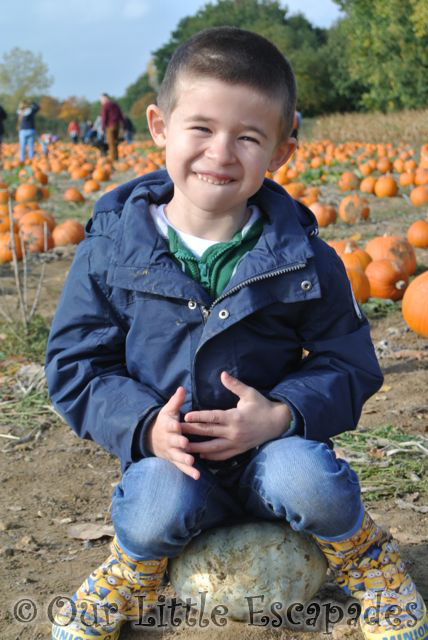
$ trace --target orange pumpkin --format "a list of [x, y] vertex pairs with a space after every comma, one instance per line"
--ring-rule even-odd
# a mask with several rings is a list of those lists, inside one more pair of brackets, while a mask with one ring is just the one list
[[90, 179], [84, 183], [83, 190], [85, 193], [89, 193], [94, 192], [100, 190], [100, 183], [93, 179]]
[[309, 205], [309, 207], [314, 214], [320, 227], [325, 227], [336, 222], [337, 214], [335, 208], [329, 205], [318, 202], [315, 202]]
[[40, 188], [36, 185], [28, 183], [23, 183], [17, 187], [15, 194], [15, 199], [17, 203], [33, 202], [38, 200], [42, 198], [42, 192]]
[[[5, 263], [12, 261], [13, 257], [12, 250], [12, 238], [10, 232], [7, 232], [0, 235], [0, 264]], [[13, 237], [15, 248], [16, 256], [18, 260], [22, 259], [22, 252], [21, 241], [18, 233], [15, 233]]]
[[367, 201], [356, 194], [353, 195], [345, 196], [340, 203], [339, 208], [339, 216], [341, 220], [348, 224], [353, 224], [358, 221], [366, 220], [369, 215], [369, 207]]
[[428, 204], [428, 187], [424, 186], [416, 186], [410, 193], [410, 199], [411, 203], [415, 206], [422, 206]]
[[375, 195], [379, 197], [394, 197], [398, 191], [398, 187], [396, 182], [393, 177], [388, 175], [384, 175], [379, 178], [376, 182], [375, 187]]
[[404, 172], [400, 174], [399, 182], [401, 187], [405, 187], [412, 186], [415, 184], [415, 176], [414, 172]]
[[410, 244], [415, 247], [422, 248], [428, 248], [428, 222], [425, 220], [417, 220], [410, 226], [407, 232], [407, 238]]
[[414, 279], [407, 288], [404, 295], [402, 303], [402, 312], [404, 320], [410, 329], [419, 335], [428, 338], [428, 270], [414, 278]]
[[3, 204], [7, 205], [9, 201], [10, 196], [9, 192], [7, 188], [0, 188], [0, 203]]
[[360, 267], [356, 267], [352, 268], [346, 268], [346, 271], [348, 278], [350, 281], [353, 292], [356, 299], [360, 303], [365, 303], [370, 296], [370, 284], [367, 276], [364, 272]]
[[365, 245], [365, 251], [371, 256], [373, 261], [386, 258], [392, 260], [402, 263], [408, 275], [412, 275], [416, 269], [416, 256], [412, 245], [404, 238], [388, 235], [375, 237]]
[[381, 157], [377, 163], [377, 168], [380, 173], [385, 174], [391, 171], [392, 167], [392, 165], [390, 161], [387, 157]]
[[[1, 216], [0, 217], [0, 234], [2, 234], [10, 231], [11, 226], [10, 223], [10, 219], [8, 215], [3, 215]], [[18, 226], [15, 221], [14, 224], [14, 230], [16, 231], [18, 230]]]
[[284, 188], [292, 198], [297, 199], [299, 199], [303, 194], [305, 190], [305, 184], [296, 182], [295, 183], [291, 182], [284, 186]]
[[354, 246], [349, 242], [348, 242], [345, 247], [340, 256], [344, 264], [346, 269], [351, 268], [359, 268], [364, 271], [368, 265], [372, 260], [371, 256], [364, 250]]
[[353, 248], [357, 248], [357, 244], [352, 240], [348, 239], [343, 239], [345, 240], [331, 240], [327, 242], [328, 245], [335, 250], [338, 255], [340, 256], [343, 252], [346, 246], [348, 245]]
[[21, 226], [32, 226], [34, 225], [43, 227], [46, 222], [50, 233], [53, 230], [56, 224], [54, 219], [52, 215], [45, 211], [40, 209], [41, 210], [33, 210], [25, 214], [20, 218], [19, 222]]
[[56, 226], [52, 233], [53, 242], [55, 246], [64, 246], [70, 244], [79, 244], [84, 238], [85, 234], [83, 225], [74, 220], [68, 220]]
[[361, 192], [365, 193], [374, 194], [374, 191], [376, 182], [376, 178], [372, 177], [373, 176], [368, 176], [361, 181], [360, 186], [359, 188]]
[[77, 203], [84, 202], [84, 197], [78, 189], [74, 187], [69, 187], [64, 193], [64, 200], [66, 201], [73, 202]]
[[39, 225], [33, 225], [25, 226], [21, 225], [20, 230], [22, 241], [25, 245], [26, 250], [32, 253], [38, 253], [53, 248], [54, 245], [52, 237], [48, 229], [45, 232], [45, 228]]
[[408, 282], [408, 275], [404, 269], [402, 264], [396, 261], [386, 258], [378, 260], [373, 260], [367, 267], [365, 272], [370, 284], [370, 296], [373, 297], [388, 299], [396, 301], [402, 298]]
[[338, 182], [339, 189], [343, 192], [355, 189], [358, 189], [360, 182], [358, 178], [355, 173], [349, 172], [344, 172], [341, 176]]

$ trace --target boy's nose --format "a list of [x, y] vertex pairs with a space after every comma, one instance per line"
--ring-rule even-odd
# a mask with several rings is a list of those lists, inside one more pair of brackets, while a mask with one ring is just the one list
[[218, 135], [212, 137], [206, 153], [207, 157], [211, 158], [220, 164], [227, 164], [233, 162], [235, 158], [233, 147], [233, 143], [229, 137], [224, 135]]

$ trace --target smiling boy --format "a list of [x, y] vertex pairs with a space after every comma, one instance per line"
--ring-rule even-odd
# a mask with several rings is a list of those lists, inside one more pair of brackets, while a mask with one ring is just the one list
[[[423, 602], [414, 588], [409, 612], [409, 577], [388, 535], [378, 528], [363, 508], [357, 476], [332, 450], [330, 437], [357, 426], [363, 403], [383, 382], [370, 338], [368, 324], [355, 303], [344, 269], [335, 253], [317, 237], [316, 221], [311, 213], [263, 175], [280, 167], [291, 155], [297, 142], [290, 137], [295, 109], [294, 73], [281, 53], [267, 40], [247, 31], [223, 27], [198, 33], [174, 53], [161, 87], [157, 103], [146, 110], [153, 141], [166, 151], [166, 168], [122, 186], [99, 200], [71, 268], [52, 327], [47, 352], [47, 378], [53, 403], [80, 436], [94, 440], [121, 459], [123, 476], [113, 495], [112, 518], [116, 533], [108, 560], [95, 570], [56, 616], [52, 637], [69, 639], [118, 638], [122, 623], [139, 617], [139, 595], [153, 605], [168, 559], [179, 555], [186, 544], [204, 529], [250, 517], [287, 520], [296, 531], [313, 535], [348, 593], [361, 599], [364, 611], [375, 604], [378, 621], [361, 620], [365, 638], [391, 639], [410, 623], [418, 637], [428, 638]], [[384, 616], [383, 590], [375, 590], [369, 580], [372, 571], [383, 571], [379, 558], [396, 569], [394, 604], [400, 609], [395, 628]], [[363, 572], [354, 594], [349, 576]], [[387, 544], [395, 550], [386, 559]]]

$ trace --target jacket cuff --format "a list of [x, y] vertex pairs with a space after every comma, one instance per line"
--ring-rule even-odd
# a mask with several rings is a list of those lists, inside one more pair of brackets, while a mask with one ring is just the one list
[[146, 445], [146, 439], [147, 431], [161, 409], [161, 406], [154, 406], [148, 410], [137, 426], [134, 432], [131, 454], [133, 463], [143, 458], [152, 457], [154, 454], [150, 452]]
[[281, 438], [289, 437], [295, 435], [304, 436], [304, 420], [302, 415], [290, 401], [285, 399], [278, 395], [269, 394], [267, 397], [272, 401], [281, 402], [287, 405], [290, 411], [292, 418], [290, 424], [288, 428], [280, 437]]
[[292, 417], [289, 427], [284, 433], [281, 438], [297, 435], [304, 436], [304, 420], [302, 416], [298, 410], [294, 406], [294, 405], [287, 400], [285, 403], [288, 407], [291, 413]]

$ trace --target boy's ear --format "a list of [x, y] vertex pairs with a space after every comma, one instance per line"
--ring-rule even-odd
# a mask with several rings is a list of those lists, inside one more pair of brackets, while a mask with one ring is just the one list
[[159, 147], [164, 147], [166, 142], [166, 124], [165, 119], [162, 112], [156, 104], [150, 104], [146, 110], [146, 114], [149, 130], [155, 144]]
[[275, 150], [272, 156], [268, 169], [270, 172], [274, 172], [279, 169], [282, 165], [286, 163], [293, 154], [296, 149], [298, 144], [296, 138], [290, 137], [285, 141], [279, 144]]

